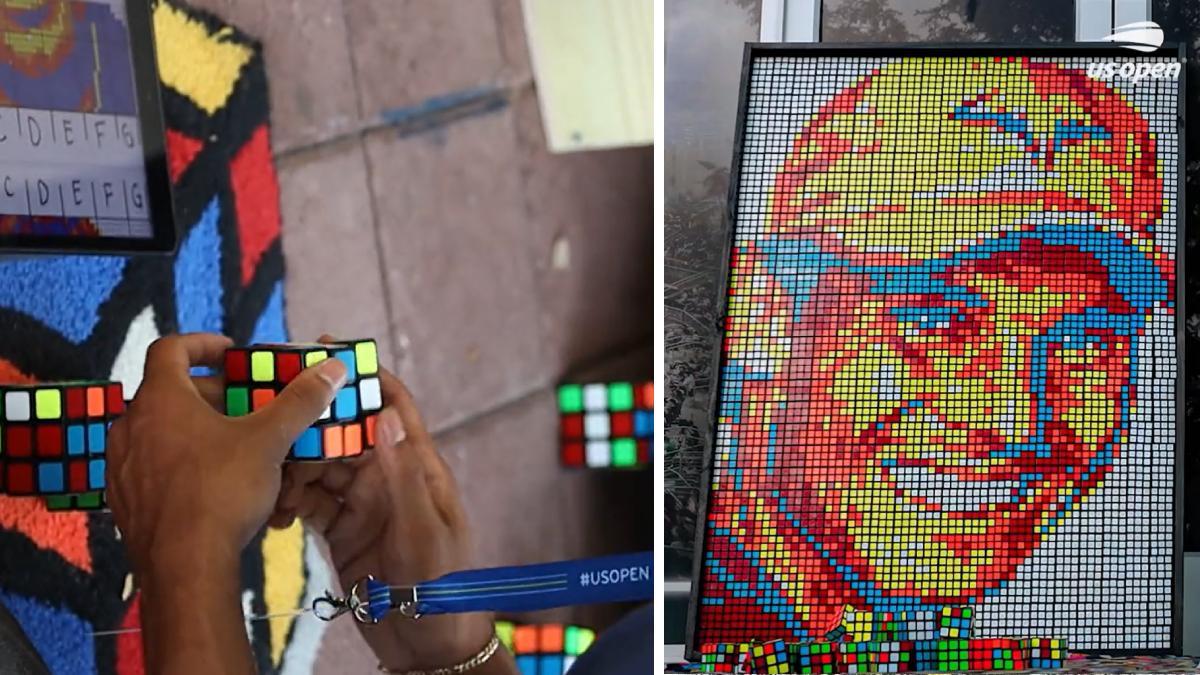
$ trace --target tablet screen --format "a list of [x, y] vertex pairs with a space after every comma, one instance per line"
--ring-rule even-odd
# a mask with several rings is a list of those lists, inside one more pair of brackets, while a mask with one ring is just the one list
[[130, 35], [125, 0], [0, 0], [0, 237], [32, 237], [149, 239], [154, 237], [149, 200]]

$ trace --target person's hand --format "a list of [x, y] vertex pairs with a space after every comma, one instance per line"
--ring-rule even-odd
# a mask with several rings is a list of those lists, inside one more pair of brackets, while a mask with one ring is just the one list
[[346, 367], [335, 358], [303, 371], [268, 407], [245, 417], [231, 418], [221, 414], [221, 378], [191, 378], [189, 368], [201, 365], [219, 368], [230, 339], [213, 334], [191, 334], [160, 338], [148, 350], [143, 382], [126, 413], [113, 424], [108, 435], [107, 497], [135, 573], [148, 573], [153, 566], [184, 566], [183, 574], [194, 560], [235, 559], [269, 517], [280, 489], [281, 465], [293, 440], [320, 416], [346, 378]]
[[[286, 468], [283, 489], [271, 526], [287, 527], [296, 516], [326, 539], [344, 590], [369, 574], [392, 585], [414, 584], [471, 566], [471, 541], [466, 518], [453, 475], [436, 450], [404, 385], [391, 372], [379, 371], [385, 407], [377, 419], [375, 449], [350, 462], [290, 465]], [[475, 656], [495, 632], [491, 613], [427, 616], [413, 621], [394, 611], [378, 624], [361, 626], [361, 632], [383, 666], [393, 671], [426, 670], [455, 665]], [[479, 672], [516, 672], [509, 654], [501, 648]]]

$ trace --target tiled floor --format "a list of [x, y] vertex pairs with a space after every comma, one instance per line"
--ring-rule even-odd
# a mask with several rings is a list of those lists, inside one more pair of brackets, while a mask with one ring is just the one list
[[[483, 564], [505, 564], [651, 548], [651, 483], [649, 473], [596, 475], [561, 471], [557, 463], [553, 384], [568, 377], [652, 377], [652, 155], [648, 148], [556, 156], [546, 152], [518, 0], [443, 2], [406, 0], [193, 0], [263, 41], [272, 101], [273, 141], [281, 183], [290, 331], [297, 340], [325, 333], [379, 338], [386, 362], [409, 383], [465, 493]], [[370, 672], [374, 663], [348, 622], [330, 629], [318, 659], [318, 672]], [[613, 607], [553, 612], [552, 618], [602, 625], [614, 617]], [[467, 109], [438, 110], [457, 95], [493, 101]], [[388, 120], [405, 120], [400, 128], [386, 126]]]

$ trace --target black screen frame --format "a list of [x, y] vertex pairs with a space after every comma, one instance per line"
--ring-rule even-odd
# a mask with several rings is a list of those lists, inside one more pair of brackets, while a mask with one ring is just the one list
[[1165, 43], [1155, 51], [1132, 51], [1126, 47], [1096, 43], [1019, 44], [997, 43], [746, 43], [744, 47], [727, 203], [722, 270], [717, 290], [721, 336], [713, 355], [714, 385], [711, 390], [708, 411], [711, 428], [702, 463], [700, 492], [685, 640], [686, 659], [697, 661], [700, 657], [697, 627], [709, 502], [725, 361], [724, 338], [728, 315], [729, 285], [737, 222], [737, 207], [741, 184], [741, 167], [753, 61], [760, 56], [852, 57], [959, 56], [1098, 57], [1175, 57], [1183, 66], [1178, 78], [1177, 129], [1179, 144], [1177, 156], [1176, 265], [1176, 430], [1173, 485], [1174, 509], [1172, 571], [1171, 647], [1163, 649], [1117, 649], [1080, 651], [1113, 655], [1181, 655], [1183, 643], [1183, 556], [1185, 443], [1185, 309], [1184, 262], [1186, 247], [1186, 95], [1188, 49], [1186, 44]]
[[174, 252], [178, 244], [178, 231], [173, 209], [165, 143], [165, 122], [161, 99], [153, 26], [151, 0], [125, 0], [127, 22], [144, 167], [146, 173], [148, 206], [153, 232], [150, 238], [101, 236], [95, 237], [60, 235], [0, 235], [0, 254], [52, 253], [119, 254], [169, 254]]

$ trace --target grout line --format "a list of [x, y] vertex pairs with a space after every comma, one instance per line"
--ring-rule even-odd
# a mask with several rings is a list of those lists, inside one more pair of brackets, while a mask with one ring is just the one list
[[386, 313], [389, 348], [394, 364], [399, 364], [403, 356], [393, 319], [393, 301], [388, 272], [388, 262], [384, 250], [384, 244], [381, 232], [381, 225], [377, 207], [374, 183], [374, 167], [366, 147], [365, 139], [359, 137], [356, 142], [363, 161], [366, 178], [372, 231], [381, 278], [381, 291]]
[[[539, 384], [464, 417], [453, 421], [445, 426], [429, 430], [430, 435], [437, 437], [456, 432], [475, 422], [504, 411], [528, 400], [544, 392], [553, 392], [562, 378], [570, 375], [561, 375], [548, 383]], [[617, 346], [590, 359], [582, 366], [572, 366], [567, 373], [587, 370], [645, 349], [647, 339], [652, 336], [648, 334], [637, 341]]]

